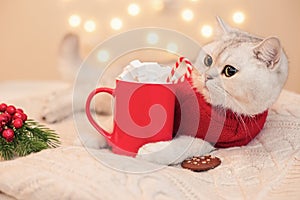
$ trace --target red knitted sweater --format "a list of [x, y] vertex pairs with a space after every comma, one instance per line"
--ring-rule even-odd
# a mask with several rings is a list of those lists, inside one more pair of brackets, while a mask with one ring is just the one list
[[174, 134], [182, 134], [194, 136], [205, 140], [211, 143], [218, 148], [223, 148], [237, 146], [242, 146], [247, 144], [254, 138], [255, 138], [262, 129], [265, 123], [268, 111], [252, 116], [238, 115], [230, 110], [225, 110], [213, 106], [205, 101], [204, 97], [195, 89], [191, 89], [191, 85], [188, 81], [180, 84], [176, 88], [176, 92], [177, 100], [175, 109], [174, 130]]

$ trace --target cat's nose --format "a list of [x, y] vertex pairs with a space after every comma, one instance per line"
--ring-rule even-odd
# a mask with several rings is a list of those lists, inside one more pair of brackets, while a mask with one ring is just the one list
[[214, 78], [210, 75], [206, 74], [205, 77], [205, 81], [206, 83], [209, 79], [210, 80]]

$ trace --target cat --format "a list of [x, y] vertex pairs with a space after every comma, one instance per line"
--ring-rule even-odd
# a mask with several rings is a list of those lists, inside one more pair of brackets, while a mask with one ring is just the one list
[[[223, 111], [231, 110], [240, 121], [242, 127], [243, 125], [243, 116], [247, 116], [250, 119], [258, 114], [263, 113], [276, 101], [287, 78], [288, 70], [288, 62], [279, 40], [275, 37], [271, 37], [264, 39], [231, 27], [226, 24], [219, 18], [217, 18], [219, 25], [219, 34], [215, 40], [204, 46], [199, 54], [197, 59], [194, 63], [195, 68], [192, 74], [192, 85], [193, 89], [203, 96], [203, 100], [207, 103]], [[79, 39], [77, 35], [73, 34], [68, 34], [63, 40], [60, 49], [60, 68], [65, 80], [69, 81], [71, 87], [56, 92], [50, 96], [42, 112], [42, 118], [46, 121], [50, 123], [58, 122], [71, 115], [72, 111], [77, 112], [83, 111], [84, 107], [77, 107], [76, 110], [72, 110], [72, 84], [75, 77], [74, 75], [78, 69], [82, 60], [79, 53]], [[140, 148], [136, 158], [167, 165], [179, 163], [189, 156], [206, 154], [216, 149], [215, 142], [207, 141], [200, 138], [196, 138], [186, 135], [189, 130], [187, 125], [187, 129], [180, 133], [171, 141], [146, 144]], [[98, 133], [94, 133], [87, 135], [88, 140], [85, 145], [92, 148], [96, 148], [105, 147], [105, 141]], [[97, 113], [110, 113], [110, 99], [99, 100], [102, 106], [96, 106]], [[117, 73], [105, 78], [109, 79], [113, 79]], [[75, 102], [75, 104], [84, 105], [84, 102]], [[83, 81], [82, 88], [87, 83]], [[189, 106], [186, 112], [193, 108]], [[91, 72], [91, 74], [100, 74]]]
[[[287, 79], [288, 71], [288, 61], [285, 53], [281, 46], [279, 39], [275, 37], [270, 37], [263, 39], [243, 31], [230, 27], [221, 19], [217, 17], [219, 28], [219, 34], [217, 38], [203, 47], [195, 63], [194, 64], [195, 68], [192, 73], [192, 86], [199, 95], [199, 105], [203, 104], [207, 104], [215, 108], [216, 112], [223, 111], [225, 118], [231, 115], [236, 119], [238, 128], [247, 135], [239, 137], [233, 134], [236, 139], [222, 137], [223, 131], [219, 139], [217, 138], [210, 140], [199, 130], [197, 134], [198, 138], [187, 135], [189, 131], [189, 126], [171, 141], [166, 141], [146, 144], [139, 149], [137, 158], [165, 165], [176, 164], [181, 162], [188, 157], [210, 153], [218, 147], [225, 147], [240, 146], [248, 144], [262, 128], [267, 115], [267, 111], [277, 99]], [[192, 104], [183, 109], [189, 109], [187, 116], [194, 112]], [[200, 122], [207, 119], [200, 118], [199, 129], [204, 125]], [[256, 130], [251, 134], [251, 130], [254, 126]], [[225, 129], [223, 126], [219, 132]], [[208, 126], [205, 131], [210, 130]], [[247, 123], [251, 124], [247, 128]]]

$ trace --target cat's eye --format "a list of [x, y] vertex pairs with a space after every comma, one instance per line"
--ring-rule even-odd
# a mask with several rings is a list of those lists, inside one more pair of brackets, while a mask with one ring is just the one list
[[213, 61], [212, 57], [211, 56], [207, 54], [204, 59], [204, 64], [208, 67], [210, 67], [212, 65]]
[[230, 77], [236, 74], [238, 71], [237, 69], [230, 65], [226, 65], [223, 70], [222, 73], [223, 74], [227, 77]]

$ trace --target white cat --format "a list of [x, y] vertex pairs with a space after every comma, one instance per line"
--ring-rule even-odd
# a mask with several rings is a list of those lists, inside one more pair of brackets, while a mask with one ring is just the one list
[[[255, 117], [256, 115], [264, 112], [276, 101], [287, 78], [288, 70], [288, 62], [285, 54], [278, 39], [274, 37], [263, 39], [230, 27], [218, 18], [220, 29], [220, 35], [212, 42], [204, 46], [195, 63], [197, 70], [193, 70], [192, 76], [193, 84], [197, 91], [201, 93], [206, 101], [210, 104], [223, 110], [231, 110], [238, 119], [242, 116]], [[184, 132], [171, 141], [167, 142], [160, 142], [147, 144], [141, 147], [138, 153], [137, 158], [146, 160], [162, 164], [175, 164], [180, 162], [186, 158], [191, 156], [205, 154], [215, 149], [210, 143], [201, 139], [188, 136], [184, 136]], [[59, 121], [68, 116], [72, 113], [72, 89], [72, 88], [55, 93], [52, 97], [43, 112], [42, 116], [46, 121], [51, 122]], [[78, 43], [78, 36], [70, 34], [63, 41], [61, 49], [62, 58], [60, 63], [63, 67], [61, 68], [64, 73], [70, 75], [77, 71], [81, 61], [79, 54]], [[106, 110], [98, 110], [98, 112], [110, 112], [110, 100], [106, 99], [98, 102], [108, 104], [105, 106], [96, 106], [96, 108]], [[102, 144], [84, 144], [90, 147], [104, 146]], [[84, 111], [84, 106], [73, 112]], [[75, 104], [84, 105], [84, 101]], [[96, 139], [91, 141], [105, 141]], [[98, 133], [94, 137], [100, 137]], [[68, 79], [75, 77], [71, 75]], [[82, 82], [83, 87], [86, 82]], [[241, 122], [242, 127], [244, 122]]]
[[[201, 93], [206, 101], [214, 107], [222, 110], [227, 114], [230, 110], [242, 126], [246, 126], [246, 120], [250, 121], [250, 126], [256, 126], [254, 119], [257, 116], [263, 116], [265, 120], [268, 109], [277, 99], [287, 78], [288, 72], [288, 62], [279, 40], [275, 37], [271, 37], [263, 39], [230, 27], [219, 18], [218, 20], [221, 31], [220, 36], [210, 43], [204, 46], [195, 63], [197, 70], [193, 70], [192, 82], [197, 91]], [[174, 164], [179, 163], [188, 157], [206, 154], [215, 149], [210, 143], [201, 139], [188, 136], [179, 136], [171, 141], [146, 144], [140, 148], [137, 156], [138, 158], [162, 164]], [[229, 145], [222, 143], [216, 145], [222, 147], [238, 146], [245, 145], [248, 141], [241, 142], [233, 140]], [[192, 108], [189, 112], [193, 112]], [[201, 119], [199, 125], [201, 127]]]

